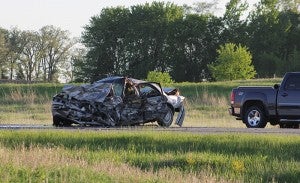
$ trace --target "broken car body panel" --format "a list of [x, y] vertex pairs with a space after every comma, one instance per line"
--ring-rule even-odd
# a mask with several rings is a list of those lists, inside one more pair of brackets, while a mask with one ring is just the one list
[[162, 89], [159, 83], [139, 80], [131, 78], [121, 77], [109, 77], [96, 82], [92, 84], [87, 84], [79, 86], [67, 85], [63, 88], [61, 92], [53, 97], [52, 109], [53, 121], [53, 126], [68, 126], [73, 124], [86, 125], [115, 126], [130, 125], [134, 125], [157, 121], [160, 126], [171, 126], [175, 112], [179, 112], [178, 113], [175, 123], [180, 126], [182, 126], [185, 115], [185, 111], [183, 105], [184, 97], [179, 95], [178, 89]]

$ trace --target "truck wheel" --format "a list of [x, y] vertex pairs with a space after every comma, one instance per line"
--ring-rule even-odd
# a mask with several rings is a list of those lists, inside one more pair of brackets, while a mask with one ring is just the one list
[[247, 109], [246, 108], [246, 112], [243, 117], [243, 121], [249, 129], [250, 128], [263, 128], [265, 127], [267, 123], [265, 115], [263, 110], [261, 106], [257, 106], [256, 105], [252, 106]]

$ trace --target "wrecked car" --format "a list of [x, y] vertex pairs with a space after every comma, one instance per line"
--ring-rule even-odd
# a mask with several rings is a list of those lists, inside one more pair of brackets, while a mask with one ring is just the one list
[[117, 77], [109, 77], [90, 84], [80, 85], [82, 86], [67, 85], [63, 87], [62, 91], [53, 97], [52, 105], [53, 125], [56, 126], [69, 126], [73, 125], [92, 126], [105, 126], [105, 127], [138, 125], [156, 121], [160, 126], [168, 127], [172, 124], [175, 112], [178, 112], [175, 122], [178, 126], [182, 126], [185, 115], [185, 111], [183, 103], [184, 97], [179, 95], [178, 89], [174, 88], [167, 88], [163, 89], [159, 83], [139, 80], [131, 78], [115, 76]]

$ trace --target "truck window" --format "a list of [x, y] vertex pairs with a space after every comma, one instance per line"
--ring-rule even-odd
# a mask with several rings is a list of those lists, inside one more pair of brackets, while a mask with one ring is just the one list
[[284, 90], [300, 90], [300, 76], [290, 76], [287, 80], [284, 88], [286, 89]]

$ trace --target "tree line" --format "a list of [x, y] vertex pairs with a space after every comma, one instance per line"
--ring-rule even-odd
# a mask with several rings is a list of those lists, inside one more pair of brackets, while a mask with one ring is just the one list
[[71, 71], [67, 69], [70, 68], [71, 49], [76, 42], [70, 38], [68, 32], [52, 26], [44, 26], [38, 31], [23, 31], [13, 27], [11, 30], [0, 29], [0, 73], [1, 79], [20, 80], [30, 81], [58, 82], [60, 74], [64, 74], [67, 75]]
[[252, 61], [258, 77], [270, 77], [283, 74], [287, 71], [295, 71], [300, 69], [299, 51], [300, 47], [300, 28], [299, 1], [283, 0], [261, 0], [252, 11], [249, 11], [249, 4], [240, 0], [231, 0], [226, 6], [226, 11], [222, 17], [218, 17], [211, 13], [214, 4], [198, 3], [194, 7], [180, 6], [170, 3], [155, 2], [151, 4], [137, 5], [129, 8], [121, 7], [116, 7], [103, 9], [100, 14], [92, 17], [83, 34], [83, 43], [89, 48], [86, 59], [81, 62], [82, 66], [80, 71], [83, 79], [94, 80], [106, 74], [128, 75], [144, 79], [149, 71], [168, 72], [175, 81], [200, 81], [204, 79], [214, 79], [208, 66], [217, 61], [217, 50], [226, 43], [240, 44], [249, 49], [252, 55]]
[[[216, 1], [211, 3], [198, 2], [191, 6], [185, 5], [181, 6], [171, 3], [156, 2], [128, 7], [113, 7], [102, 9], [100, 14], [91, 17], [90, 22], [86, 25], [80, 41], [86, 48], [71, 51], [74, 44], [63, 31], [48, 25], [37, 32], [29, 32], [30, 36], [25, 39], [21, 35], [27, 31], [0, 31], [0, 47], [1, 77], [20, 78], [30, 80], [56, 81], [59, 73], [63, 71], [73, 81], [94, 81], [108, 75], [124, 75], [144, 79], [150, 71], [165, 72], [169, 73], [173, 80], [177, 82], [189, 81], [194, 82], [220, 79], [213, 73], [212, 69], [220, 68], [218, 64], [219, 51], [227, 44], [239, 45], [238, 47], [244, 48], [251, 53], [247, 62], [254, 66], [255, 77], [267, 77], [280, 76], [289, 71], [300, 71], [300, 2], [296, 0], [262, 0], [251, 9], [246, 1], [238, 0], [231, 0], [226, 4], [225, 13], [221, 16], [214, 15]], [[241, 68], [242, 56], [235, 58], [235, 68]], [[233, 69], [236, 75], [241, 71]], [[55, 35], [62, 35], [56, 39]], [[14, 37], [21, 37], [20, 41]]]

